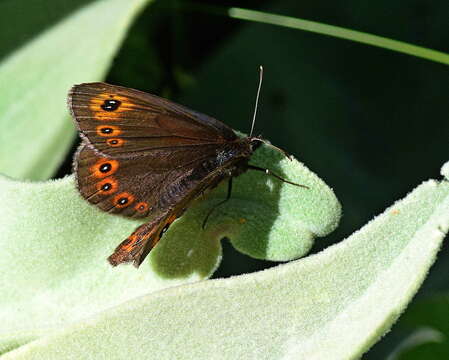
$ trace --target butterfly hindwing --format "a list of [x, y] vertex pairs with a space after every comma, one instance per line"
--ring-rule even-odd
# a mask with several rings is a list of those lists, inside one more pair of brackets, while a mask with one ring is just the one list
[[120, 244], [108, 258], [111, 265], [116, 266], [122, 263], [133, 262], [136, 267], [138, 267], [149, 253], [159, 241], [164, 233], [175, 219], [182, 214], [174, 208], [173, 210], [169, 210], [156, 215], [148, 222], [141, 225], [126, 239]]
[[71, 112], [76, 121], [78, 127], [85, 139], [96, 149], [106, 155], [118, 157], [133, 157], [166, 150], [184, 149], [198, 146], [222, 144], [227, 141], [231, 141], [237, 138], [234, 132], [228, 127], [217, 120], [206, 115], [198, 113], [162, 98], [136, 90], [102, 83], [87, 83], [73, 86], [69, 94], [68, 103]]

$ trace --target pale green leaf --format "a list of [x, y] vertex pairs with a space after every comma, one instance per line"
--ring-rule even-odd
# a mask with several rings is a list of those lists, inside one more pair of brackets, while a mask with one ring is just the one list
[[[12, 52], [0, 62], [0, 81], [1, 87], [0, 108], [0, 172], [16, 178], [45, 179], [54, 174], [64, 157], [74, 138], [74, 126], [68, 114], [66, 103], [67, 92], [73, 84], [98, 80], [103, 78], [133, 18], [148, 0], [97, 0], [75, 11]], [[27, 8], [27, 1], [16, 1], [17, 12]]]
[[286, 178], [308, 185], [310, 190], [283, 183], [258, 172], [247, 172], [236, 179], [231, 200], [213, 213], [205, 229], [201, 228], [205, 214], [227, 194], [225, 183], [199, 201], [171, 226], [158, 245], [139, 269], [125, 265], [113, 268], [105, 261], [117, 245], [129, 235], [140, 222], [107, 214], [90, 205], [77, 194], [72, 176], [59, 180], [40, 183], [20, 182], [0, 176], [0, 226], [1, 230], [0, 285], [2, 292], [0, 299], [0, 352], [9, 350], [35, 338], [54, 331], [133, 298], [168, 287], [207, 278], [213, 273], [221, 259], [220, 239], [227, 237], [243, 252], [265, 259], [291, 259], [304, 255], [310, 248], [314, 237], [325, 235], [337, 226], [340, 215], [340, 206], [333, 192], [314, 174], [295, 160], [282, 159], [280, 154], [264, 146], [256, 151], [253, 161], [260, 166], [268, 166]]
[[357, 359], [389, 329], [415, 293], [426, 275], [449, 228], [449, 182], [430, 180], [417, 187], [414, 191], [344, 241], [315, 255], [261, 272], [224, 279], [213, 280], [172, 288], [133, 300], [109, 310], [87, 321], [83, 321], [58, 333], [30, 343], [6, 355], [4, 359], [41, 359], [84, 358], [89, 354], [109, 359], [300, 359]]

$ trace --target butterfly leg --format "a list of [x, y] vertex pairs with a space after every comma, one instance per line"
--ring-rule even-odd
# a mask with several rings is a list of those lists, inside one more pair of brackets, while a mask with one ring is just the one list
[[263, 172], [267, 175], [272, 176], [278, 179], [283, 182], [293, 185], [309, 189], [309, 187], [301, 184], [295, 183], [285, 179], [271, 171], [271, 170], [248, 164], [248, 169], [250, 169]]
[[217, 204], [209, 211], [204, 220], [202, 226], [203, 231], [205, 227], [208, 219], [215, 209], [223, 204], [229, 200], [231, 196], [232, 190], [232, 177], [230, 177], [228, 181], [228, 184], [227, 195], [226, 199]]

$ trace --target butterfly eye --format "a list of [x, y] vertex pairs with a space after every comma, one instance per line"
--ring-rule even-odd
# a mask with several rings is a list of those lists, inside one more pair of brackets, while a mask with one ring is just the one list
[[109, 99], [105, 100], [104, 99], [104, 103], [101, 106], [102, 109], [106, 111], [114, 111], [118, 109], [121, 104], [121, 101], [117, 100]]
[[114, 199], [114, 203], [116, 207], [121, 208], [123, 208], [129, 206], [134, 200], [134, 196], [128, 193], [121, 193], [117, 195], [116, 195]]
[[91, 171], [95, 177], [100, 178], [102, 178], [110, 175], [114, 173], [118, 168], [118, 162], [117, 160], [109, 159], [100, 159], [95, 165], [91, 167]]
[[114, 147], [118, 147], [123, 145], [124, 141], [123, 139], [115, 138], [113, 139], [108, 139], [107, 142], [108, 145]]

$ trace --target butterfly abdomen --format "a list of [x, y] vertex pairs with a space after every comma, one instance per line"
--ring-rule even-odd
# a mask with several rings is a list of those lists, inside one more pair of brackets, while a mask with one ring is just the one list
[[168, 208], [181, 202], [187, 202], [207, 190], [216, 187], [225, 177], [237, 176], [246, 171], [246, 167], [249, 156], [248, 152], [252, 150], [250, 149], [248, 143], [236, 142], [217, 150], [217, 156], [209, 158], [200, 163], [188, 173], [181, 178], [177, 179], [169, 184], [161, 194], [157, 207], [160, 208]]

